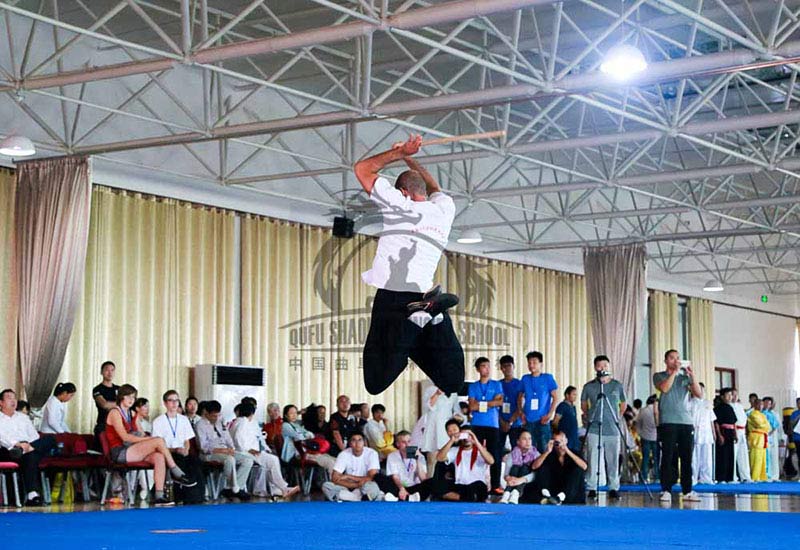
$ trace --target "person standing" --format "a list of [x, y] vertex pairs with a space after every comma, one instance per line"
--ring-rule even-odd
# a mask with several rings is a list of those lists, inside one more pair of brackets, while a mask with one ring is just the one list
[[731, 405], [736, 415], [736, 421], [735, 426], [737, 434], [735, 449], [735, 481], [745, 483], [752, 482], [750, 472], [749, 455], [746, 432], [747, 420], [747, 413], [739, 398], [738, 389], [732, 388], [732, 400]]
[[514, 358], [510, 355], [504, 355], [499, 360], [500, 368], [503, 374], [503, 379], [500, 380], [502, 386], [504, 399], [500, 416], [500, 427], [501, 431], [499, 444], [501, 449], [505, 448], [506, 437], [508, 437], [510, 445], [512, 449], [516, 446], [517, 440], [524, 428], [521, 419], [522, 413], [518, 405], [518, 395], [522, 390], [521, 381], [514, 377]]
[[102, 382], [93, 388], [92, 394], [97, 410], [97, 419], [94, 431], [94, 435], [99, 438], [99, 434], [106, 429], [106, 419], [109, 411], [117, 407], [116, 399], [119, 386], [113, 383], [113, 379], [115, 371], [115, 364], [111, 361], [105, 361], [101, 366], [101, 370]]
[[454, 393], [447, 396], [441, 389], [431, 384], [423, 393], [422, 405], [425, 411], [424, 415], [425, 419], [421, 447], [427, 458], [427, 471], [433, 473], [437, 462], [436, 457], [438, 450], [444, 446], [449, 439], [446, 429], [446, 423], [453, 418], [457, 419], [459, 424], [464, 421], [459, 402], [459, 396]]
[[747, 420], [747, 442], [749, 450], [749, 457], [750, 473], [752, 481], [767, 481], [766, 468], [766, 455], [768, 444], [768, 436], [770, 429], [770, 424], [765, 415], [761, 411], [763, 406], [761, 400], [757, 398], [751, 402], [752, 408]]
[[708, 400], [704, 399], [705, 391], [705, 384], [699, 383], [704, 396], [691, 398], [689, 405], [693, 420], [695, 433], [695, 437], [693, 457], [693, 484], [713, 484], [713, 447], [715, 440], [715, 432], [714, 423], [716, 419], [712, 405]]
[[479, 374], [479, 380], [470, 384], [468, 392], [470, 410], [472, 414], [471, 427], [474, 434], [485, 446], [494, 459], [491, 465], [491, 491], [496, 494], [503, 494], [500, 485], [501, 457], [499, 421], [500, 409], [504, 402], [503, 388], [500, 382], [490, 379], [491, 363], [487, 357], [479, 357], [475, 362], [475, 367]]
[[763, 397], [763, 408], [762, 412], [766, 417], [770, 425], [770, 430], [768, 438], [767, 461], [767, 477], [768, 481], [779, 481], [780, 477], [780, 466], [779, 445], [781, 438], [781, 424], [777, 416], [774, 411], [774, 399], [771, 397]]
[[[581, 395], [581, 408], [589, 420], [586, 442], [589, 468], [587, 482], [589, 498], [596, 498], [599, 483], [598, 474], [598, 464], [605, 462], [605, 468], [609, 490], [608, 496], [612, 499], [618, 499], [620, 482], [619, 461], [621, 446], [620, 432], [617, 425], [626, 408], [626, 398], [622, 384], [611, 376], [608, 356], [598, 354], [593, 361], [596, 377], [584, 385]], [[608, 398], [601, 401], [600, 394]]]
[[550, 423], [554, 416], [556, 405], [558, 385], [551, 374], [542, 372], [543, 360], [543, 354], [538, 351], [531, 351], [526, 356], [530, 374], [524, 375], [521, 381], [522, 389], [518, 397], [518, 406], [523, 412], [522, 421], [532, 436], [534, 444], [540, 452], [544, 452], [551, 438], [551, 430]]
[[564, 400], [557, 406], [553, 423], [553, 430], [564, 433], [568, 440], [568, 447], [574, 452], [580, 452], [581, 446], [581, 442], [578, 433], [578, 424], [575, 404], [578, 398], [577, 388], [570, 385], [565, 389], [564, 396]]
[[637, 432], [640, 438], [642, 447], [642, 463], [641, 470], [643, 479], [647, 482], [650, 471], [650, 460], [652, 457], [653, 463], [653, 471], [656, 478], [658, 477], [660, 469], [660, 450], [658, 442], [657, 430], [658, 422], [658, 399], [656, 394], [652, 394], [646, 401], [646, 406], [641, 409], [635, 420]]
[[667, 503], [672, 501], [671, 489], [678, 477], [675, 455], [680, 459], [680, 479], [684, 501], [695, 502], [700, 500], [698, 495], [692, 488], [692, 460], [694, 437], [693, 421], [688, 406], [689, 394], [698, 398], [703, 394], [690, 365], [682, 370], [679, 353], [675, 350], [669, 350], [664, 354], [666, 370], [653, 374], [653, 384], [661, 393], [659, 408], [660, 417], [659, 438], [662, 446], [661, 469], [661, 502]]
[[722, 388], [720, 395], [721, 401], [714, 410], [715, 417], [716, 451], [716, 480], [721, 483], [731, 483], [734, 479], [737, 431], [736, 426], [736, 413], [731, 405], [732, 399], [732, 388]]

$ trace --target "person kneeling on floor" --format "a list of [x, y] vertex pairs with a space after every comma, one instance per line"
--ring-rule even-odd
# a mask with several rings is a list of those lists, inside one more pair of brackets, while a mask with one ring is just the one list
[[582, 458], [568, 447], [568, 441], [564, 433], [556, 433], [548, 443], [543, 453], [533, 462], [532, 467], [536, 474], [533, 483], [528, 484], [522, 498], [522, 502], [540, 502], [544, 504], [585, 504], [584, 481], [587, 464]]
[[438, 451], [437, 461], [455, 465], [455, 484], [452, 489], [443, 495], [442, 499], [451, 501], [484, 502], [488, 495], [488, 489], [486, 481], [489, 468], [494, 462], [493, 456], [468, 428], [462, 427], [458, 433], [453, 433], [447, 443]]
[[350, 433], [349, 447], [338, 454], [333, 470], [332, 481], [325, 482], [322, 486], [322, 490], [328, 500], [336, 502], [347, 501], [361, 501], [365, 496], [369, 501], [383, 500], [383, 494], [374, 479], [379, 472], [380, 468], [378, 453], [374, 450], [366, 447], [363, 434], [359, 432]]

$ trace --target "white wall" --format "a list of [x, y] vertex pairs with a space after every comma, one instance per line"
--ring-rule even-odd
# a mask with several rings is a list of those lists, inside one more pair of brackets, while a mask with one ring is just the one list
[[738, 386], [744, 402], [750, 392], [754, 392], [760, 395], [773, 395], [780, 407], [790, 405], [800, 390], [798, 383], [796, 337], [796, 323], [794, 319], [740, 308], [714, 304], [714, 345], [716, 366], [736, 369]]

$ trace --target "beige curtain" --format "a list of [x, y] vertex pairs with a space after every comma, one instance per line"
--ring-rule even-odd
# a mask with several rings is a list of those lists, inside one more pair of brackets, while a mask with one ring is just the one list
[[19, 375], [17, 367], [17, 324], [18, 282], [15, 267], [15, 205], [16, 183], [14, 172], [4, 168], [0, 168], [0, 290], [0, 349], [0, 388], [11, 388], [19, 391]]
[[664, 353], [670, 349], [677, 349], [680, 340], [678, 310], [678, 295], [659, 291], [653, 291], [649, 298], [649, 313], [651, 374], [664, 370]]
[[584, 250], [584, 267], [592, 331], [596, 353], [608, 356], [616, 378], [621, 382], [629, 396], [633, 394], [634, 368], [636, 353], [642, 332], [647, 302], [646, 273], [646, 250], [643, 244], [608, 247], [592, 247]]
[[[371, 397], [364, 388], [361, 360], [375, 290], [362, 282], [359, 275], [371, 265], [377, 241], [360, 235], [348, 240], [334, 238], [329, 230], [248, 216], [242, 221], [242, 363], [264, 366], [267, 370], [266, 400], [305, 406], [313, 401], [330, 407], [341, 392], [350, 396], [353, 402], [384, 403], [393, 429], [411, 428], [419, 415], [419, 382], [426, 377], [413, 363], [385, 393]], [[560, 385], [581, 384], [589, 378], [591, 339], [589, 335], [584, 285], [582, 277], [500, 262], [480, 260], [450, 253], [440, 263], [436, 279], [462, 298], [453, 315], [454, 325], [467, 355], [467, 378], [475, 378], [472, 361], [481, 354], [495, 360], [509, 352], [517, 357], [519, 375], [525, 372], [524, 352], [537, 348], [545, 354], [545, 370], [554, 373]]]
[[96, 415], [90, 389], [100, 381], [99, 365], [107, 359], [117, 364], [115, 383], [134, 383], [141, 396], [150, 399], [153, 413], [157, 415], [161, 405], [161, 393], [173, 387], [185, 397], [189, 388], [189, 368], [198, 363], [231, 363], [234, 359], [236, 318], [234, 304], [235, 284], [234, 213], [197, 207], [181, 202], [95, 187], [83, 296], [60, 381], [73, 381], [78, 387], [78, 395], [68, 405], [70, 426], [87, 433], [91, 431]]
[[89, 224], [91, 197], [90, 167], [88, 158], [61, 158], [24, 162], [19, 165], [16, 205], [16, 263], [18, 267], [19, 287], [18, 340], [20, 365], [27, 398], [32, 407], [42, 407], [58, 377], [72, 330], [84, 272]]
[[688, 323], [688, 355], [687, 359], [691, 360], [693, 370], [699, 382], [703, 382], [706, 387], [707, 396], [713, 397], [715, 389], [715, 361], [713, 341], [713, 301], [696, 298], [690, 298], [687, 305]]

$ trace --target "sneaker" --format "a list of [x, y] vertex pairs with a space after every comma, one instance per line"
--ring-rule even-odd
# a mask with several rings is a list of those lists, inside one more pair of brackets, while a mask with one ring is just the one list
[[560, 505], [563, 503], [566, 497], [565, 493], [564, 492], [560, 492], [556, 497], [557, 501], [557, 504]]
[[588, 499], [593, 499], [597, 498], [597, 491], [595, 490], [589, 490], [587, 496]]
[[662, 491], [660, 498], [660, 502], [665, 503], [671, 503], [672, 501], [672, 496], [670, 492], [668, 491]]
[[186, 488], [193, 487], [197, 485], [197, 481], [193, 480], [189, 478], [185, 475], [178, 477], [173, 477], [173, 482]]
[[163, 507], [174, 506], [175, 502], [167, 499], [164, 497], [159, 497], [154, 500], [154, 506], [159, 507]]
[[389, 502], [398, 502], [399, 498], [391, 493], [386, 493], [384, 497], [384, 501]]
[[510, 500], [511, 492], [507, 491], [505, 491], [502, 496], [499, 502], [505, 504], [509, 504]]
[[551, 494], [548, 489], [544, 488], [541, 492], [543, 497], [548, 498], [552, 497], [551, 496]]
[[694, 491], [690, 491], [690, 492], [683, 495], [683, 500], [687, 502], [699, 502], [702, 500], [701, 499], [698, 493]]
[[423, 300], [416, 302], [409, 303], [407, 307], [409, 315], [419, 311], [425, 311], [434, 317], [459, 303], [459, 299], [455, 294], [444, 293], [436, 296], [428, 300]]
[[618, 491], [616, 490], [610, 490], [608, 494], [608, 497], [611, 499], [615, 500], [619, 500], [620, 496]]
[[408, 497], [408, 502], [421, 502], [421, 497], [419, 493], [413, 493], [415, 494], [410, 494]]
[[360, 500], [356, 494], [352, 491], [348, 490], [343, 490], [338, 493], [337, 497], [339, 501], [344, 502], [357, 502]]
[[520, 495], [519, 491], [515, 489], [511, 491], [509, 500], [509, 504], [515, 504], [513, 505], [519, 504], [519, 501]]

